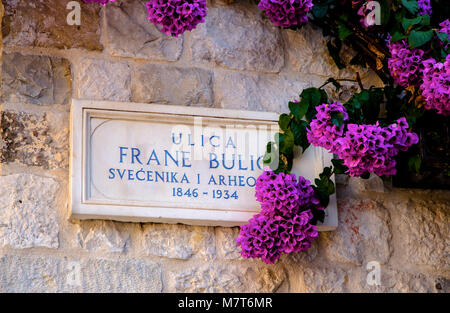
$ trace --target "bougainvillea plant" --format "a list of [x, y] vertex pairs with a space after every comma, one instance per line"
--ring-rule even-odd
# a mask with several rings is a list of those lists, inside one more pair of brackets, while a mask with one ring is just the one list
[[[331, 83], [338, 93], [343, 87], [338, 78], [330, 78], [322, 87], [304, 89], [298, 101], [289, 102], [289, 114], [281, 114], [279, 120], [280, 132], [276, 134], [274, 142], [268, 143], [264, 161], [266, 168], [256, 182], [256, 197], [261, 205], [261, 212], [253, 217], [248, 224], [241, 226], [240, 236], [236, 239], [243, 257], [260, 258], [267, 263], [274, 263], [282, 254], [307, 250], [318, 235], [316, 224], [324, 220], [324, 211], [335, 188], [331, 178], [334, 173], [366, 178], [372, 173], [385, 178], [400, 172], [399, 176], [414, 179], [411, 172], [425, 176], [425, 185], [449, 186], [450, 168], [449, 126], [450, 110], [450, 10], [446, 0], [381, 0], [377, 2], [361, 0], [259, 0], [258, 6], [275, 26], [297, 30], [308, 22], [320, 27], [327, 42], [327, 48], [337, 67], [341, 69], [349, 65], [358, 65], [371, 68], [383, 82], [384, 86], [364, 88], [358, 73], [353, 81], [360, 88], [344, 104], [330, 99], [323, 88]], [[207, 10], [205, 0], [180, 1], [176, 0], [159, 1], [151, 0], [146, 3], [149, 21], [160, 26], [162, 32], [172, 36], [177, 36], [205, 21]], [[331, 167], [326, 167], [313, 184], [302, 177], [290, 173], [294, 157], [294, 147], [299, 146], [304, 152], [311, 144], [325, 149], [336, 155]], [[341, 57], [343, 44], [357, 52], [349, 62], [344, 62]], [[85, 2], [96, 2], [104, 5], [115, 0], [85, 0]]]
[[312, 0], [287, 0], [283, 1], [277, 0], [261, 0], [257, 6], [267, 15], [274, 25], [284, 27], [290, 27], [300, 25], [307, 22], [308, 18], [307, 14], [312, 10], [313, 4]]
[[[328, 51], [338, 67], [343, 68], [349, 65], [358, 65], [371, 68], [379, 77], [384, 84], [384, 88], [369, 88], [354, 96], [351, 104], [345, 105], [348, 114], [353, 121], [348, 122], [359, 125], [381, 123], [386, 127], [401, 118], [405, 118], [410, 131], [419, 135], [419, 145], [413, 145], [406, 151], [402, 149], [392, 158], [396, 163], [396, 168], [385, 173], [395, 174], [394, 181], [403, 186], [450, 188], [450, 133], [449, 129], [450, 107], [450, 62], [448, 57], [450, 49], [450, 7], [445, 0], [378, 0], [380, 11], [375, 12], [375, 6], [370, 7], [370, 1], [358, 0], [313, 0], [314, 5], [309, 16], [309, 22], [321, 28], [327, 42]], [[350, 61], [344, 62], [342, 56], [344, 43], [355, 51], [354, 56]], [[375, 14], [379, 14], [379, 23], [376, 23]], [[365, 177], [365, 171], [359, 171], [361, 175]], [[360, 112], [359, 116], [355, 116], [354, 112]], [[301, 25], [289, 28], [298, 29]], [[376, 170], [372, 172], [382, 174]], [[365, 109], [361, 110], [363, 104]]]
[[[342, 44], [346, 43], [358, 52], [350, 63], [371, 67], [385, 83], [383, 88], [364, 88], [358, 74], [355, 80], [361, 89], [344, 104], [330, 101], [322, 88], [330, 82], [339, 90], [342, 86], [335, 77], [329, 79], [323, 87], [303, 90], [300, 101], [289, 103], [290, 114], [281, 114], [279, 122], [281, 131], [275, 143], [269, 143], [267, 150], [269, 155], [277, 148], [277, 156], [282, 161], [274, 173], [289, 173], [292, 167], [294, 146], [299, 145], [305, 150], [311, 144], [327, 149], [337, 157], [333, 162], [334, 169], [326, 168], [327, 173], [340, 173], [366, 178], [372, 173], [385, 177], [395, 175], [398, 155], [419, 143], [419, 136], [411, 130], [412, 126], [423, 127], [422, 120], [431, 115], [433, 122], [440, 121], [432, 115], [449, 116], [450, 104], [450, 73], [448, 8], [441, 11], [432, 19], [433, 7], [429, 0], [382, 1], [381, 25], [373, 25], [377, 21], [372, 14], [369, 20], [367, 2], [358, 0], [350, 1], [316, 0], [312, 9], [312, 22], [322, 27], [324, 35], [328, 38], [327, 48], [340, 69], [346, 66], [340, 57]], [[262, 211], [241, 228], [241, 233], [237, 240], [242, 249], [241, 254], [245, 257], [259, 257], [267, 263], [272, 263], [284, 252], [302, 251], [308, 248], [315, 237], [302, 234], [303, 241], [297, 242], [294, 249], [289, 244], [295, 241], [295, 234], [289, 226], [269, 235], [274, 223], [273, 216], [279, 221], [289, 219], [290, 215], [300, 216], [314, 207], [313, 201], [305, 207], [298, 205], [296, 211], [290, 208], [295, 207], [291, 200], [287, 201], [284, 192], [263, 188], [268, 193], [269, 203], [263, 202], [257, 187], [257, 198], [261, 203]], [[267, 10], [265, 12], [276, 26], [299, 28], [305, 20], [297, 18], [298, 24], [290, 23], [287, 16], [277, 16], [276, 21]], [[260, 184], [283, 179], [295, 185], [295, 176], [279, 176], [264, 172]], [[334, 192], [334, 186], [328, 190], [318, 179], [314, 191], [325, 200]], [[421, 156], [417, 153], [409, 156], [408, 165], [417, 171], [421, 168]], [[448, 130], [445, 139], [445, 152], [448, 157]], [[386, 108], [385, 117], [380, 116], [381, 104]], [[272, 1], [278, 4], [285, 4], [293, 1]], [[435, 1], [440, 9], [442, 2]], [[287, 199], [297, 199], [293, 194]], [[448, 164], [444, 164], [448, 176]], [[448, 126], [448, 118], [443, 122]]]
[[185, 1], [181, 0], [169, 0], [165, 1], [155, 0], [151, 0], [146, 3], [148, 14], [148, 20], [157, 25], [162, 25], [161, 32], [176, 37], [184, 32], [193, 30], [199, 23], [203, 23], [207, 14], [206, 0], [189, 0]]
[[241, 227], [240, 235], [236, 240], [241, 249], [241, 255], [246, 258], [260, 258], [268, 264], [272, 264], [284, 253], [298, 252], [307, 250], [318, 235], [313, 212], [322, 212], [323, 208], [315, 195], [314, 190], [309, 181], [300, 176], [297, 181], [296, 174], [275, 173], [268, 167], [256, 181], [256, 198], [261, 204], [262, 211], [251, 219], [249, 223]]

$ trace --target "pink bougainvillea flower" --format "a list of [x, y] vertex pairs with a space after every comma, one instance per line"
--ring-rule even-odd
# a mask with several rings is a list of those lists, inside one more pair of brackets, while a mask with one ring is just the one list
[[[348, 174], [351, 176], [361, 176], [368, 173], [374, 173], [380, 176], [388, 176], [396, 173], [394, 157], [401, 151], [405, 151], [412, 145], [418, 143], [418, 136], [414, 133], [408, 132], [408, 124], [405, 118], [401, 118], [394, 123], [386, 127], [382, 127], [377, 124], [373, 125], [366, 125], [348, 124], [345, 133], [343, 124], [340, 129], [332, 128], [331, 131], [326, 130], [332, 126], [330, 113], [326, 114], [317, 114], [315, 119], [311, 123], [311, 128], [308, 132], [308, 140], [315, 146], [323, 147], [333, 153], [337, 154], [339, 158], [344, 160], [344, 164], [348, 167]], [[346, 121], [347, 114], [344, 107], [338, 102], [333, 104], [333, 109], [329, 109], [330, 104], [323, 104], [315, 108], [319, 112], [327, 112], [334, 111], [343, 113]]]
[[258, 5], [258, 6], [269, 18], [274, 25], [282, 27], [289, 27], [299, 25], [308, 21], [308, 17], [307, 16], [308, 12], [312, 10], [313, 5], [312, 0], [261, 0]]
[[422, 95], [426, 101], [425, 108], [429, 110], [434, 109], [440, 114], [447, 116], [450, 116], [450, 55], [447, 55], [445, 62], [438, 62], [432, 58], [428, 59], [423, 62], [424, 68], [422, 72], [423, 76], [422, 83], [420, 87], [422, 91]]
[[317, 227], [309, 223], [313, 216], [310, 210], [306, 210], [298, 213], [292, 213], [284, 215], [276, 215], [272, 216], [263, 213], [259, 213], [249, 220], [249, 223], [241, 226], [240, 235], [236, 240], [237, 243], [241, 248], [240, 254], [245, 258], [261, 258], [266, 264], [272, 264], [276, 262], [283, 253], [291, 253], [309, 250], [314, 239], [318, 237]]
[[176, 37], [185, 32], [195, 29], [198, 24], [205, 22], [205, 18], [207, 14], [206, 0], [189, 0], [185, 1], [177, 0], [167, 0], [163, 1], [159, 0], [149, 0], [146, 5], [148, 13], [148, 18], [153, 24], [162, 25], [161, 32]]
[[270, 170], [265, 170], [258, 178], [255, 186], [256, 192], [255, 196], [257, 201], [261, 203], [262, 212], [268, 214], [286, 214], [288, 213], [297, 212], [299, 208], [319, 204], [319, 200], [315, 197], [313, 189], [309, 181], [300, 176], [297, 181], [296, 175], [281, 173], [277, 174]]
[[420, 74], [420, 67], [423, 60], [424, 51], [418, 48], [414, 49], [410, 49], [408, 43], [404, 40], [393, 43], [389, 41], [388, 45], [391, 56], [388, 60], [388, 67], [393, 78], [395, 82], [404, 87], [410, 86], [415, 84], [418, 79], [418, 74]]
[[432, 12], [432, 8], [430, 2], [430, 0], [418, 0], [418, 5], [419, 9], [418, 14], [421, 15], [427, 14], [427, 15], [431, 16]]
[[331, 114], [334, 112], [340, 113], [344, 116], [344, 121], [348, 121], [348, 115], [343, 105], [338, 102], [331, 104], [324, 104], [316, 107], [317, 112], [316, 117], [310, 124], [310, 127], [307, 132], [307, 138], [310, 143], [316, 146], [320, 146], [326, 149], [331, 150], [333, 146], [333, 143], [335, 140], [343, 135], [344, 125], [340, 127], [333, 124], [331, 120]]
[[240, 235], [236, 240], [237, 244], [241, 247], [241, 255], [245, 258], [261, 258], [265, 263], [272, 264], [276, 262], [283, 253], [306, 251], [311, 245], [314, 239], [318, 237], [317, 227], [309, 222], [313, 219], [312, 208], [322, 210], [312, 188], [309, 181], [300, 176], [297, 181], [295, 174], [275, 173], [267, 168], [257, 179], [255, 196], [261, 204], [262, 210], [251, 219], [248, 224], [241, 226]]

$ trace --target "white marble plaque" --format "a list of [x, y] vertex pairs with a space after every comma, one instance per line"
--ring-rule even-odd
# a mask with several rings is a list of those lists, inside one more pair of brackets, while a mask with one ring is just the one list
[[[254, 196], [254, 186], [257, 178], [263, 169], [263, 158], [267, 142], [273, 139], [274, 133], [278, 131], [278, 113], [241, 111], [148, 104], [77, 100], [73, 100], [71, 124], [71, 204], [72, 217], [82, 219], [107, 219], [125, 221], [181, 223], [199, 225], [210, 225], [233, 226], [245, 223], [261, 209]], [[293, 172], [312, 180], [330, 163], [331, 155], [320, 149], [310, 147], [305, 155], [297, 157]], [[336, 201], [333, 196], [326, 213], [326, 220], [319, 230], [330, 230], [337, 227]]]

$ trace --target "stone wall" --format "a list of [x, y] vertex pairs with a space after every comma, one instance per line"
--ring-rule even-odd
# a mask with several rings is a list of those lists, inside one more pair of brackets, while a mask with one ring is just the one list
[[[283, 256], [276, 265], [266, 265], [258, 260], [243, 260], [233, 242], [239, 229], [233, 228], [95, 221], [69, 221], [68, 193], [69, 119], [71, 98], [98, 99], [283, 112], [287, 110], [287, 101], [297, 96], [303, 88], [320, 85], [330, 76], [353, 77], [355, 70], [359, 71], [366, 86], [379, 83], [371, 71], [355, 68], [338, 70], [328, 56], [320, 30], [307, 26], [298, 32], [274, 28], [252, 2], [241, 0], [231, 5], [211, 0], [206, 23], [178, 38], [168, 38], [145, 19], [144, 0], [122, 0], [104, 7], [82, 4], [81, 26], [67, 26], [66, 0], [33, 1], [3, 0], [5, 14], [2, 21], [3, 49], [1, 71], [0, 184], [0, 292], [126, 291], [169, 292], [422, 292], [449, 291], [450, 267], [449, 212], [450, 192], [392, 189], [375, 177], [365, 181], [338, 177], [339, 228], [335, 231], [322, 233], [309, 252]], [[372, 286], [367, 283], [367, 264], [372, 261], [381, 263], [381, 286]]]

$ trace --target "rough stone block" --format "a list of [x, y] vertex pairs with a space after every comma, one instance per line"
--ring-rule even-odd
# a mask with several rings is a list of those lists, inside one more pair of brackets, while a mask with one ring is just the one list
[[28, 103], [40, 105], [65, 104], [69, 103], [72, 91], [71, 70], [69, 61], [61, 58], [35, 55], [25, 55], [18, 53], [6, 53], [3, 55], [2, 70], [2, 79], [1, 98], [2, 102], [19, 103]]
[[147, 1], [139, 0], [126, 0], [113, 4], [109, 4], [106, 8], [106, 19], [107, 23], [106, 34], [106, 48], [112, 55], [119, 56], [170, 61], [174, 61], [178, 60], [182, 52], [183, 46], [183, 37], [175, 38], [160, 32], [156, 26], [148, 21], [145, 5]]
[[310, 86], [310, 83], [303, 82], [295, 79], [282, 76], [268, 75], [245, 74], [237, 72], [229, 72], [222, 71], [215, 74], [215, 100], [216, 106], [228, 109], [241, 109], [261, 111], [287, 112], [288, 108], [288, 102], [297, 99], [302, 90]]
[[59, 244], [58, 237], [59, 230], [55, 203], [55, 199], [59, 190], [59, 184], [53, 179], [30, 174], [13, 174], [15, 175], [0, 176], [0, 246], [8, 246], [19, 249], [38, 247], [58, 248]]
[[4, 44], [8, 46], [31, 46], [62, 49], [75, 48], [82, 48], [90, 50], [102, 50], [102, 46], [100, 42], [100, 14], [101, 6], [96, 4], [87, 4], [82, 1], [78, 1], [81, 6], [81, 25], [68, 25], [67, 20], [67, 15], [71, 12], [66, 9], [68, 1], [54, 0], [32, 1], [4, 0], [5, 12], [2, 27]]
[[324, 250], [327, 256], [333, 261], [361, 265], [365, 260], [376, 261], [382, 264], [389, 262], [392, 251], [391, 240], [392, 236], [390, 228], [390, 216], [387, 210], [378, 206], [376, 202], [369, 200], [358, 201], [350, 199], [338, 201], [338, 208], [339, 222], [338, 227], [335, 231], [326, 233], [321, 235], [320, 239], [324, 244]]
[[181, 270], [176, 270], [169, 273], [168, 292], [252, 292], [275, 292], [287, 279], [284, 270], [273, 265], [271, 268], [265, 267], [250, 266], [242, 263], [237, 265], [206, 264], [202, 266], [185, 267]]
[[[355, 72], [358, 71], [363, 78], [370, 73], [370, 70], [358, 66], [348, 65], [346, 68], [339, 70], [335, 63], [329, 54], [324, 37], [320, 28], [314, 28], [311, 24], [307, 24], [299, 30], [287, 30], [283, 32], [287, 56], [286, 59], [286, 70], [299, 72], [305, 74], [312, 74], [322, 76], [325, 81], [328, 77], [355, 78]], [[348, 64], [355, 53], [349, 47], [344, 46], [340, 55], [345, 64]], [[371, 81], [365, 82], [371, 84], [376, 82]]]
[[450, 269], [450, 200], [449, 193], [444, 194], [444, 199], [439, 199], [437, 191], [435, 196], [432, 192], [427, 192], [419, 198], [413, 198], [409, 201], [401, 196], [397, 200], [385, 199], [383, 203], [389, 210], [392, 216], [392, 224], [396, 231], [395, 234], [399, 241], [399, 245], [403, 252], [399, 255], [406, 263], [427, 266], [431, 269], [439, 269], [443, 271]]
[[237, 245], [236, 239], [239, 235], [240, 231], [239, 227], [235, 227], [231, 228], [227, 227], [216, 227], [216, 245], [218, 252], [219, 257], [229, 260], [237, 259], [243, 259], [239, 253], [240, 249]]
[[389, 266], [382, 266], [378, 269], [380, 270], [378, 280], [373, 272], [374, 268], [367, 270], [365, 266], [364, 266], [359, 269], [353, 269], [349, 274], [348, 287], [350, 292], [378, 292], [389, 293], [393, 292], [400, 293], [425, 293], [436, 292], [440, 291], [436, 287], [436, 280], [430, 275], [418, 272], [414, 273], [396, 269]]
[[81, 221], [78, 228], [77, 241], [81, 247], [91, 252], [100, 252], [121, 253], [126, 252], [126, 250], [130, 240], [130, 234], [125, 231], [121, 231], [121, 228], [116, 225], [119, 224], [109, 221]]
[[69, 146], [69, 129], [68, 114], [64, 113], [55, 113], [51, 112], [42, 114], [38, 114], [22, 112], [1, 111], [0, 130], [0, 162], [4, 163], [19, 162], [23, 164], [34, 166], [39, 166], [47, 169], [68, 168]]
[[366, 192], [377, 192], [381, 193], [384, 192], [384, 184], [381, 178], [378, 176], [372, 173], [368, 179], [364, 179], [357, 177], [350, 177], [348, 181], [349, 188], [353, 190], [355, 194], [359, 194], [362, 196], [364, 196]]
[[0, 256], [0, 292], [23, 292], [27, 293], [46, 292], [111, 292], [115, 293], [138, 292], [162, 292], [161, 268], [159, 264], [149, 261], [129, 259], [125, 260], [93, 259], [75, 259], [70, 257], [58, 258], [52, 256], [38, 257], [11, 255]]
[[147, 65], [137, 66], [133, 72], [132, 87], [132, 100], [135, 102], [156, 103], [199, 106], [211, 106], [213, 102], [213, 96], [212, 83], [213, 77], [212, 72], [206, 70], [194, 68], [184, 68], [152, 64], [145, 64]]
[[214, 238], [214, 229], [210, 227], [194, 226], [163, 224], [147, 224], [144, 229], [143, 239], [145, 252], [149, 255], [179, 259], [188, 259], [193, 257], [207, 260], [214, 259], [216, 255], [216, 248]]
[[309, 292], [329, 293], [332, 292], [334, 293], [339, 292], [347, 292], [346, 286], [345, 284], [348, 277], [344, 270], [339, 268], [327, 267], [309, 267], [303, 270], [303, 282], [302, 291]]
[[75, 76], [77, 84], [77, 88], [75, 92], [77, 98], [95, 100], [126, 101], [130, 101], [131, 95], [131, 77], [130, 68], [128, 64], [120, 62], [111, 62], [106, 60], [86, 58], [77, 63], [75, 70]]
[[263, 72], [279, 72], [284, 64], [284, 49], [282, 38], [279, 30], [268, 21], [262, 19], [259, 9], [254, 4], [244, 3], [238, 3], [231, 6], [209, 7], [206, 22], [198, 25], [197, 29], [192, 31], [190, 42], [190, 49], [194, 62], [207, 63], [232, 69], [260, 71]]

